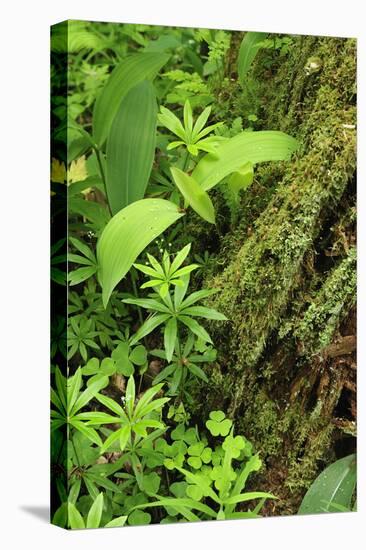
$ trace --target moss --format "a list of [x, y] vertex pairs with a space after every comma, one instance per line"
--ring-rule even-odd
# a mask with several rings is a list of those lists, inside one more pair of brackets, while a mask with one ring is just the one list
[[352, 248], [349, 252], [348, 256], [336, 267], [327, 279], [325, 283], [312, 302], [299, 322], [294, 332], [294, 336], [301, 342], [301, 346], [305, 353], [310, 356], [317, 353], [329, 344], [342, 318], [342, 313], [347, 311], [354, 305], [356, 298], [356, 249]]
[[[221, 291], [210, 299], [210, 304], [228, 316], [230, 323], [210, 325], [210, 332], [219, 351], [220, 366], [212, 378], [210, 391], [196, 400], [196, 414], [204, 417], [211, 408], [225, 407], [235, 420], [237, 433], [243, 433], [252, 440], [268, 468], [262, 480], [272, 490], [279, 490], [284, 500], [276, 506], [277, 513], [294, 513], [302, 494], [317, 474], [320, 466], [333, 458], [332, 440], [334, 429], [332, 415], [341, 391], [342, 372], [327, 372], [326, 365], [309, 359], [331, 341], [341, 321], [354, 302], [355, 280], [355, 253], [353, 248], [339, 249], [332, 268], [324, 253], [324, 233], [336, 239], [329, 228], [342, 226], [343, 203], [351, 204], [354, 199], [352, 184], [356, 167], [355, 129], [347, 127], [356, 123], [355, 94], [355, 40], [308, 37], [294, 37], [294, 46], [287, 58], [261, 87], [265, 92], [261, 109], [268, 129], [281, 129], [297, 137], [302, 145], [292, 162], [260, 167], [258, 172], [274, 183], [264, 200], [255, 185], [242, 203], [252, 204], [254, 214], [250, 220], [243, 218], [225, 236], [211, 276], [207, 277], [206, 284]], [[317, 73], [307, 74], [306, 63], [310, 57], [321, 59]], [[253, 74], [260, 75], [261, 55]]]

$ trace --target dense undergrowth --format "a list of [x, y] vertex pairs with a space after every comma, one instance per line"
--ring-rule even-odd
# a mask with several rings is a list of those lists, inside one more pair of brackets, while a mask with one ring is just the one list
[[[100, 23], [68, 22], [55, 27], [52, 36], [52, 398], [52, 515], [54, 524], [71, 528], [134, 525], [296, 513], [308, 488], [299, 513], [345, 510], [354, 505], [355, 466], [354, 319], [355, 295], [355, 46], [352, 40]], [[327, 489], [317, 474], [332, 462]], [[331, 491], [341, 478], [347, 480], [337, 493]]]

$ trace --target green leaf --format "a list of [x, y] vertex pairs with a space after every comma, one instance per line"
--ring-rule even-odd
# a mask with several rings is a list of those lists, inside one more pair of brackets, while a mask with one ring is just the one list
[[252, 163], [248, 162], [241, 168], [237, 172], [232, 173], [228, 181], [228, 186], [235, 195], [238, 195], [239, 191], [243, 189], [247, 189], [252, 183], [254, 178], [254, 168]]
[[219, 435], [226, 436], [228, 435], [232, 425], [232, 421], [225, 417], [225, 413], [219, 410], [217, 411], [211, 411], [209, 415], [209, 420], [206, 421], [206, 426], [212, 435], [216, 437]]
[[99, 359], [98, 359], [94, 357], [90, 359], [87, 363], [81, 370], [83, 375], [90, 376], [98, 373], [99, 369]]
[[100, 453], [102, 454], [106, 452], [120, 437], [120, 429], [117, 430], [111, 433], [101, 446]]
[[68, 499], [72, 504], [75, 504], [78, 498], [80, 492], [81, 484], [81, 478], [74, 478], [74, 482], [69, 490], [69, 494]]
[[206, 481], [204, 477], [196, 474], [191, 473], [191, 472], [180, 467], [176, 467], [176, 469], [185, 475], [186, 479], [189, 483], [197, 485], [202, 491], [204, 495], [210, 498], [219, 504], [221, 504], [221, 501], [217, 495], [210, 486], [210, 484]]
[[147, 353], [146, 348], [142, 345], [140, 345], [135, 348], [132, 351], [129, 358], [130, 358], [131, 362], [135, 364], [136, 365], [141, 366], [145, 364], [147, 360]]
[[108, 384], [108, 377], [103, 376], [88, 387], [78, 398], [73, 408], [72, 412], [74, 414], [79, 410], [85, 406], [93, 397], [95, 397], [98, 392], [106, 386], [106, 381]]
[[215, 320], [227, 320], [227, 317], [213, 309], [202, 306], [192, 306], [194, 307], [183, 308], [179, 311], [185, 315], [202, 317], [203, 318]]
[[206, 290], [202, 290], [194, 292], [187, 297], [183, 302], [181, 305], [182, 310], [183, 309], [194, 304], [196, 302], [206, 298], [216, 293], [218, 291], [215, 289], [208, 289]]
[[92, 250], [84, 243], [78, 239], [77, 239], [73, 237], [69, 237], [70, 242], [72, 243], [74, 247], [93, 263], [95, 263], [96, 259]]
[[179, 315], [179, 320], [184, 324], [195, 334], [200, 338], [206, 342], [210, 342], [212, 345], [212, 341], [209, 335], [205, 329], [196, 321], [185, 315]]
[[175, 344], [177, 336], [177, 321], [175, 317], [172, 317], [166, 324], [164, 332], [164, 346], [166, 351], [166, 355], [167, 361], [171, 361], [174, 352]]
[[242, 85], [244, 84], [246, 75], [255, 57], [259, 50], [259, 43], [263, 41], [267, 37], [266, 33], [256, 32], [246, 32], [240, 46], [238, 60], [238, 71], [239, 79]]
[[180, 267], [181, 266], [188, 255], [190, 251], [191, 247], [191, 242], [184, 247], [184, 248], [179, 251], [172, 263], [169, 272], [169, 276], [172, 276]]
[[215, 214], [213, 205], [209, 196], [193, 177], [187, 174], [178, 168], [174, 167], [170, 169], [174, 180], [178, 188], [186, 200], [195, 211], [205, 220], [213, 224], [215, 223]]
[[206, 375], [202, 369], [196, 365], [192, 363], [188, 363], [187, 367], [190, 372], [195, 376], [201, 379], [207, 383], [208, 381], [208, 379]]
[[353, 494], [356, 482], [356, 455], [352, 454], [336, 461], [323, 470], [310, 487], [304, 497], [299, 509], [298, 514], [311, 514], [334, 511], [331, 506], [335, 504], [344, 506], [350, 509]]
[[134, 378], [135, 377], [131, 376], [129, 377], [127, 385], [125, 398], [126, 396], [126, 406], [127, 412], [130, 418], [132, 418], [132, 416], [135, 400], [136, 391], [135, 390], [135, 383]]
[[138, 256], [146, 247], [152, 241], [184, 214], [179, 212], [176, 204], [163, 199], [142, 199], [131, 204], [120, 211], [111, 219], [103, 231], [97, 245], [97, 253], [99, 269], [99, 278], [103, 291], [103, 305], [107, 306], [111, 293], [120, 280], [125, 276]]
[[221, 143], [217, 146], [215, 155], [207, 154], [199, 161], [192, 174], [197, 183], [206, 191], [213, 187], [228, 175], [239, 170], [245, 163], [250, 162], [255, 165], [260, 162], [288, 160], [293, 152], [297, 149], [298, 143], [296, 139], [282, 132], [276, 131], [255, 131], [251, 132], [243, 132]]
[[145, 408], [159, 392], [163, 386], [163, 384], [159, 384], [154, 387], [152, 387], [145, 391], [143, 395], [139, 400], [136, 406], [135, 411], [135, 417], [138, 418], [142, 417], [146, 415]]
[[111, 126], [107, 141], [106, 160], [106, 183], [107, 197], [112, 213], [115, 214], [123, 208], [133, 202], [143, 198], [150, 175], [154, 157], [156, 136], [156, 122], [157, 110], [155, 90], [151, 82], [144, 80], [131, 89], [122, 101]]
[[67, 391], [67, 409], [69, 416], [73, 408], [79, 395], [80, 390], [82, 385], [82, 374], [80, 366], [73, 376], [69, 380]]
[[164, 380], [168, 377], [174, 372], [176, 368], [179, 368], [176, 363], [173, 364], [168, 366], [163, 369], [158, 375], [154, 377], [152, 384], [154, 385]]
[[[262, 465], [262, 463], [258, 455], [252, 455], [248, 460], [243, 467], [235, 482], [234, 486], [231, 492], [231, 497], [239, 495], [244, 488], [248, 477], [251, 472], [259, 471]], [[226, 505], [226, 512], [232, 512], [236, 505]], [[260, 505], [258, 505], [255, 510], [260, 511]]]
[[56, 511], [52, 519], [52, 524], [64, 528], [67, 526], [68, 514], [68, 503], [65, 502], [61, 504], [61, 505]]
[[119, 439], [120, 447], [121, 451], [123, 451], [129, 439], [131, 431], [131, 429], [130, 425], [124, 425], [119, 431]]
[[159, 499], [159, 501], [141, 504], [134, 507], [135, 509], [153, 507], [158, 506], [169, 507], [171, 506], [178, 509], [185, 508], [191, 509], [195, 509], [201, 511], [214, 518], [216, 517], [216, 513], [210, 508], [204, 504], [188, 498], [166, 498], [156, 495]]
[[151, 520], [151, 515], [148, 513], [135, 509], [128, 517], [128, 521], [129, 525], [145, 525], [150, 524]]
[[93, 428], [86, 426], [83, 422], [78, 420], [74, 418], [74, 419], [70, 420], [69, 424], [79, 431], [92, 442], [99, 446], [102, 446], [102, 441], [98, 433]]
[[93, 201], [89, 201], [83, 198], [73, 197], [68, 200], [68, 209], [70, 213], [75, 213], [82, 216], [86, 218], [93, 223], [98, 230], [103, 230], [107, 224], [110, 218], [110, 215], [105, 206], [99, 203]]
[[170, 311], [168, 307], [157, 300], [146, 298], [138, 299], [140, 298], [127, 298], [123, 300], [123, 302], [129, 304], [137, 305], [146, 309], [157, 311], [163, 313], [170, 313]]
[[59, 368], [60, 367], [56, 367], [55, 372], [55, 381], [57, 390], [57, 394], [63, 406], [65, 413], [67, 410], [67, 378], [64, 377], [61, 372]]
[[78, 251], [82, 253], [85, 257], [89, 259], [91, 263], [95, 263], [96, 259], [94, 254], [90, 247], [78, 239], [77, 239], [73, 237], [69, 237], [69, 240]]
[[146, 265], [142, 264], [134, 263], [134, 267], [145, 274], [150, 276], [154, 278], [161, 278], [162, 276], [154, 269]]
[[78, 284], [88, 279], [94, 275], [97, 271], [97, 267], [95, 266], [91, 266], [89, 267], [85, 267], [79, 268], [68, 273], [68, 281], [71, 287], [72, 286]]
[[[159, 409], [167, 402], [171, 399], [169, 398], [159, 398], [150, 403], [146, 405], [144, 405], [143, 409], [139, 412], [140, 416], [145, 416], [151, 412]], [[134, 416], [137, 416], [136, 412]]]
[[174, 294], [174, 306], [176, 310], [179, 308], [186, 294], [190, 280], [190, 274], [188, 273], [182, 277], [183, 284], [182, 286], [178, 285], [175, 287]]
[[101, 403], [106, 407], [113, 411], [113, 412], [119, 416], [122, 416], [126, 421], [128, 420], [121, 406], [115, 401], [111, 398], [98, 393], [95, 397]]
[[158, 491], [160, 486], [160, 476], [155, 472], [151, 472], [150, 474], [144, 475], [142, 485], [144, 492], [155, 495]]
[[188, 485], [188, 486], [186, 489], [186, 493], [189, 498], [191, 498], [196, 501], [200, 501], [203, 497], [204, 495], [202, 490], [196, 485]]
[[138, 53], [129, 56], [122, 60], [120, 64], [114, 69], [107, 83], [97, 98], [94, 108], [93, 115], [93, 135], [96, 142], [101, 146], [107, 137], [113, 120], [117, 112], [121, 102], [131, 88], [143, 80], [154, 78], [161, 68], [169, 59], [169, 55], [158, 53]]
[[180, 121], [172, 111], [163, 106], [160, 107], [160, 112], [158, 116], [159, 125], [162, 125], [169, 129], [170, 131], [179, 137], [183, 140], [185, 140], [185, 131]]
[[196, 457], [192, 456], [193, 457], [189, 457], [187, 461], [190, 466], [195, 469], [200, 469], [202, 465], [202, 461], [201, 461], [200, 457]]
[[83, 519], [80, 513], [75, 506], [75, 505], [69, 502], [68, 505], [68, 514], [69, 522], [71, 529], [83, 529], [85, 528], [85, 524]]
[[116, 370], [115, 364], [114, 360], [108, 357], [105, 357], [102, 361], [100, 367], [100, 373], [106, 376], [110, 376], [114, 374]]
[[134, 344], [152, 332], [156, 328], [168, 319], [171, 316], [168, 314], [161, 314], [159, 315], [154, 315], [146, 320], [144, 324], [140, 328], [131, 340], [131, 344]]
[[106, 413], [97, 411], [89, 411], [85, 412], [79, 414], [77, 418], [81, 420], [85, 420], [88, 422], [88, 426], [106, 424], [120, 423], [120, 417], [114, 417]]
[[278, 498], [273, 495], [269, 493], [261, 492], [247, 492], [249, 493], [241, 494], [225, 499], [225, 504], [236, 504], [250, 500], [260, 498], [269, 498], [273, 499]]
[[103, 509], [103, 493], [100, 493], [93, 503], [88, 514], [87, 519], [86, 527], [89, 528], [97, 528], [99, 527]]
[[207, 122], [209, 116], [211, 112], [211, 107], [209, 106], [204, 109], [198, 117], [195, 123], [193, 130], [193, 139], [195, 138], [204, 127]]
[[193, 121], [192, 110], [189, 99], [185, 101], [183, 113], [185, 130], [189, 137], [190, 137], [192, 132], [193, 126]]
[[125, 525], [128, 516], [121, 516], [114, 519], [107, 523], [104, 527], [108, 528], [113, 527], [121, 527]]

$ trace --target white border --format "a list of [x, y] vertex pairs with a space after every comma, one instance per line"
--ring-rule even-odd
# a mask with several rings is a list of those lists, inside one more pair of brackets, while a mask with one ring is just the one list
[[49, 377], [48, 356], [49, 299], [48, 234], [49, 200], [48, 190], [49, 114], [49, 26], [64, 19], [79, 19], [233, 29], [359, 37], [359, 175], [358, 198], [360, 218], [359, 277], [359, 334], [365, 326], [365, 291], [361, 285], [366, 276], [363, 249], [365, 241], [365, 160], [365, 39], [361, 1], [259, 1], [254, 3], [233, 1], [195, 0], [136, 0], [128, 4], [107, 0], [62, 0], [50, 2], [13, 1], [2, 5], [1, 42], [1, 162], [1, 301], [2, 335], [1, 358], [1, 461], [0, 470], [1, 540], [8, 540], [3, 548], [81, 548], [126, 548], [126, 544], [151, 548], [254, 548], [307, 549], [361, 547], [365, 478], [364, 395], [365, 339], [359, 339], [359, 512], [355, 514], [339, 514], [301, 518], [295, 517], [182, 525], [76, 532], [65, 532], [26, 512], [21, 506], [46, 506], [48, 501], [48, 413]]

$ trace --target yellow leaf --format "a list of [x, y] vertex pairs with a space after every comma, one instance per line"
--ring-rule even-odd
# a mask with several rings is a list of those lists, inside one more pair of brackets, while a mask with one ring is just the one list
[[66, 169], [64, 163], [61, 162], [55, 158], [52, 158], [51, 169], [51, 181], [57, 183], [65, 183], [66, 181]]
[[67, 173], [67, 179], [68, 185], [71, 183], [85, 180], [87, 178], [86, 159], [84, 155], [78, 159], [74, 161], [72, 161]]

